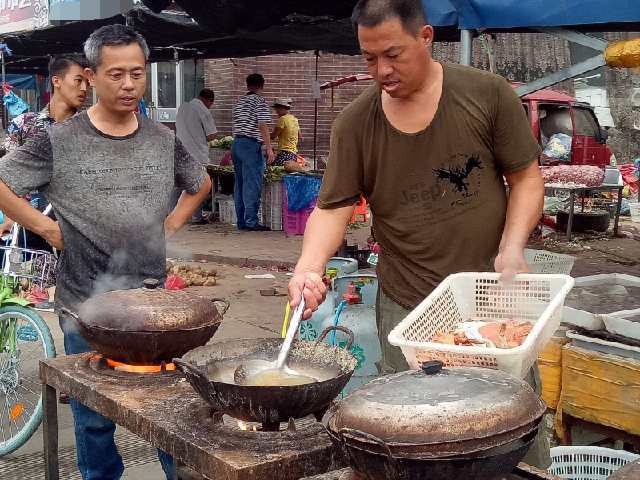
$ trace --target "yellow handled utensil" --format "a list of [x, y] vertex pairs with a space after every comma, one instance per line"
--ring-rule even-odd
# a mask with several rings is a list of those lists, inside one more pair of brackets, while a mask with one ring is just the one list
[[285, 309], [285, 311], [282, 328], [281, 333], [281, 338], [285, 338], [287, 333], [288, 325], [291, 315], [291, 307], [289, 302], [287, 302]]

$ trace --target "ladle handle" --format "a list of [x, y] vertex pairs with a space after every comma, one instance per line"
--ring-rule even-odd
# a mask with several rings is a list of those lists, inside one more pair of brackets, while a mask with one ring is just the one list
[[230, 302], [225, 299], [219, 298], [214, 298], [210, 300], [214, 303], [221, 303], [225, 306], [224, 307], [220, 313], [221, 315], [225, 315], [228, 310], [229, 310], [230, 306]]
[[[393, 456], [389, 446], [381, 439], [371, 434], [363, 432], [358, 430], [344, 427], [339, 432], [339, 436], [344, 446], [348, 446], [345, 438], [345, 434], [360, 442], [376, 444], [383, 449], [383, 453], [387, 456], [392, 472], [387, 472], [387, 478], [401, 479], [405, 478], [404, 471], [401, 469], [397, 459]], [[350, 450], [346, 447], [347, 455]]]
[[317, 340], [316, 339], [315, 345], [317, 345], [324, 340], [327, 335], [333, 330], [340, 331], [344, 333], [349, 337], [346, 344], [344, 348], [345, 350], [349, 350], [353, 344], [355, 339], [354, 334], [351, 330], [343, 326], [338, 325], [336, 326], [330, 326], [324, 329], [321, 333]]

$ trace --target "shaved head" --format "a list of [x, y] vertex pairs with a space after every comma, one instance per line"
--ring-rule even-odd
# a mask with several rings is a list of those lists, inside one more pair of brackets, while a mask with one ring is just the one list
[[428, 23], [422, 4], [421, 0], [360, 0], [355, 7], [351, 19], [356, 27], [361, 26], [368, 28], [372, 28], [378, 26], [384, 22], [393, 19], [398, 19], [406, 31], [413, 35], [417, 34], [423, 26]]

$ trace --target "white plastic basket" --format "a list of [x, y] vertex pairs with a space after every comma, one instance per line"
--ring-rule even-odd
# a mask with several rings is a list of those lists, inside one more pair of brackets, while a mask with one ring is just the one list
[[524, 252], [525, 259], [530, 268], [531, 273], [540, 274], [570, 274], [576, 259], [575, 257], [568, 255], [541, 250], [525, 249]]
[[[410, 367], [417, 369], [420, 363], [431, 360], [440, 360], [447, 366], [471, 366], [498, 369], [523, 379], [560, 324], [564, 299], [575, 283], [571, 276], [546, 274], [542, 275], [528, 274], [517, 275], [513, 282], [507, 285], [503, 284], [498, 273], [459, 273], [448, 277], [417, 307], [390, 332], [388, 339], [391, 344], [400, 347]], [[486, 347], [450, 345], [430, 342], [434, 335], [440, 332], [451, 333], [459, 323], [471, 320], [504, 320], [530, 321], [534, 326], [522, 345], [509, 349], [490, 348]]]
[[268, 182], [263, 185], [261, 206], [263, 214], [263, 224], [267, 226], [273, 231], [280, 231], [283, 229], [282, 216], [283, 190], [285, 184], [281, 181], [277, 182]]
[[640, 456], [629, 452], [599, 447], [585, 446], [560, 446], [551, 449], [552, 466], [548, 469], [548, 473], [570, 480], [604, 480], [630, 462], [638, 460]]

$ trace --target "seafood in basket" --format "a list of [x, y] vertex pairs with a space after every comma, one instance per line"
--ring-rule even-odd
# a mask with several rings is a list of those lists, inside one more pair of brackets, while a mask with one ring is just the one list
[[533, 324], [527, 321], [505, 320], [499, 321], [471, 321], [458, 324], [456, 328], [450, 332], [436, 332], [432, 339], [432, 342], [453, 345], [480, 346], [491, 348], [511, 349], [522, 345], [533, 328]]

